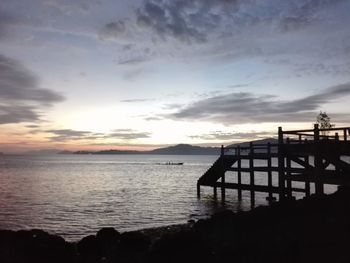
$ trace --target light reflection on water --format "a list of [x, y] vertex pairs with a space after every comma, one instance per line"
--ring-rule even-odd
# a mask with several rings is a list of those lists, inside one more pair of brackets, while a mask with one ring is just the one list
[[[156, 156], [134, 155], [54, 155], [52, 156], [0, 156], [0, 228], [11, 229], [41, 228], [52, 233], [58, 233], [71, 240], [76, 240], [88, 234], [94, 233], [102, 227], [112, 226], [121, 231], [169, 224], [182, 223], [193, 217], [197, 218], [213, 213], [217, 208], [208, 200], [196, 200], [196, 180], [212, 163], [217, 156]], [[156, 165], [167, 161], [178, 162], [184, 162], [184, 166]]]
[[[218, 156], [176, 156], [142, 155], [62, 155], [40, 156], [5, 156], [0, 156], [0, 229], [25, 229], [38, 228], [61, 235], [69, 240], [77, 240], [86, 235], [96, 233], [100, 228], [112, 226], [121, 231], [173, 224], [184, 223], [191, 219], [196, 219], [208, 216], [223, 208], [220, 202], [213, 199], [212, 188], [202, 188], [202, 197], [199, 201], [196, 196], [196, 181], [212, 164]], [[250, 209], [249, 192], [243, 192], [244, 202], [237, 202], [236, 191], [228, 190], [225, 208], [236, 210], [245, 210]], [[266, 204], [265, 198], [267, 194], [256, 194], [256, 204]], [[157, 165], [168, 161], [175, 162], [184, 162], [183, 166]]]

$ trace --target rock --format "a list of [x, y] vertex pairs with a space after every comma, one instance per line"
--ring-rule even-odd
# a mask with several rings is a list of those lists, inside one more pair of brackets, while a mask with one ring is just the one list
[[119, 251], [120, 242], [120, 238], [121, 234], [118, 231], [111, 227], [107, 228], [103, 228], [97, 232], [96, 236], [96, 240], [98, 245], [99, 254], [103, 257], [107, 259], [113, 259], [117, 257], [118, 249]]
[[182, 231], [172, 234], [167, 234], [163, 236], [156, 242], [152, 248], [150, 255], [149, 262], [165, 262], [169, 263], [176, 262], [212, 262], [212, 256], [210, 248], [192, 231]]
[[121, 236], [120, 243], [121, 241], [121, 249], [137, 252], [142, 252], [147, 251], [151, 243], [151, 241], [149, 237], [142, 233], [138, 231], [134, 231], [130, 232], [124, 232]]
[[0, 262], [35, 262], [39, 263], [50, 262], [54, 263], [63, 262], [73, 262], [74, 253], [73, 253], [72, 246], [61, 237], [55, 235], [51, 235], [44, 231], [35, 229], [33, 230], [21, 230], [16, 232], [12, 231], [0, 231]]
[[112, 227], [106, 227], [108, 228], [103, 228], [98, 231], [96, 235], [96, 237], [99, 243], [107, 243], [119, 241], [120, 239], [121, 234], [116, 230]]
[[96, 236], [94, 235], [90, 235], [83, 238], [83, 239], [79, 241], [77, 245], [77, 249], [79, 256], [83, 261], [84, 262], [94, 262], [94, 259], [96, 262], [99, 257], [98, 245]]

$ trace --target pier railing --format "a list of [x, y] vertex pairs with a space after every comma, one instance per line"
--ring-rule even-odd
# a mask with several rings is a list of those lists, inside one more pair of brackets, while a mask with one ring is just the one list
[[317, 141], [320, 140], [334, 140], [347, 141], [349, 140], [350, 132], [350, 127], [333, 128], [319, 129], [319, 125], [315, 124], [313, 129], [296, 130], [292, 130], [282, 131], [282, 129], [280, 126], [279, 130], [279, 140], [281, 136], [282, 142], [284, 138], [289, 138], [290, 142], [293, 143], [302, 143], [309, 140]]

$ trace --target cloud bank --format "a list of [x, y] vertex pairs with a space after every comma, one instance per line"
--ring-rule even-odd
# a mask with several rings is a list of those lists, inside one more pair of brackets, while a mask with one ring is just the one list
[[39, 78], [19, 62], [0, 54], [0, 124], [27, 122], [35, 122], [40, 120], [40, 118], [43, 114], [42, 109], [52, 106], [55, 103], [63, 101], [64, 97], [58, 93], [51, 90], [39, 87]]
[[[196, 101], [191, 104], [183, 106], [167, 116], [169, 118], [179, 120], [203, 120], [217, 122], [227, 124], [255, 123], [270, 122], [308, 122], [313, 120], [323, 105], [337, 99], [350, 95], [350, 83], [343, 84], [331, 87], [316, 94], [299, 99], [288, 101], [278, 100], [274, 95], [256, 95], [248, 92], [232, 93], [224, 95], [216, 96]], [[346, 116], [348, 121], [350, 116]]]
[[271, 137], [276, 134], [273, 134], [269, 132], [257, 132], [253, 131], [249, 132], [228, 132], [217, 131], [208, 133], [205, 134], [189, 136], [190, 138], [195, 139], [199, 139], [209, 141], [218, 140], [223, 141], [242, 140], [262, 138]]
[[[350, 22], [348, 14], [350, 10], [350, 3], [345, 0], [297, 0], [293, 1], [253, 0], [195, 0], [191, 1], [181, 0], [145, 0], [135, 11], [133, 18], [115, 20], [105, 24], [99, 31], [99, 36], [103, 39], [113, 40], [128, 47], [130, 52], [136, 56], [129, 60], [134, 62], [141, 61], [163, 55], [174, 57], [189, 55], [187, 47], [191, 46], [191, 55], [216, 57], [221, 56], [228, 59], [245, 57], [268, 56], [287, 54], [306, 54], [310, 55], [350, 56], [349, 44], [350, 32], [343, 27]], [[141, 51], [146, 47], [152, 50], [147, 53]]]
[[89, 131], [84, 131], [68, 129], [54, 129], [50, 130], [33, 130], [32, 133], [36, 133], [41, 132], [46, 133], [52, 136], [47, 137], [50, 141], [55, 142], [79, 141], [81, 140], [96, 141], [102, 140], [103, 141], [110, 139], [127, 140], [135, 140], [145, 138], [149, 138], [151, 134], [147, 132], [143, 132], [137, 131], [130, 129], [116, 129], [109, 133], [97, 133]]

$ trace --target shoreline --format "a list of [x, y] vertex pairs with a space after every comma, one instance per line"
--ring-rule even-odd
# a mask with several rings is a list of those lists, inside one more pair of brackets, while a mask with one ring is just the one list
[[25, 262], [167, 262], [292, 262], [350, 262], [350, 256], [348, 239], [350, 235], [350, 189], [343, 187], [331, 195], [315, 196], [298, 200], [287, 200], [274, 203], [270, 206], [261, 206], [248, 211], [235, 213], [228, 210], [215, 214], [207, 219], [201, 219], [195, 222], [143, 229], [120, 233], [113, 228], [103, 228], [94, 235], [89, 235], [76, 242], [68, 242], [60, 236], [49, 234], [41, 230], [0, 230], [0, 262], [8, 263]]

